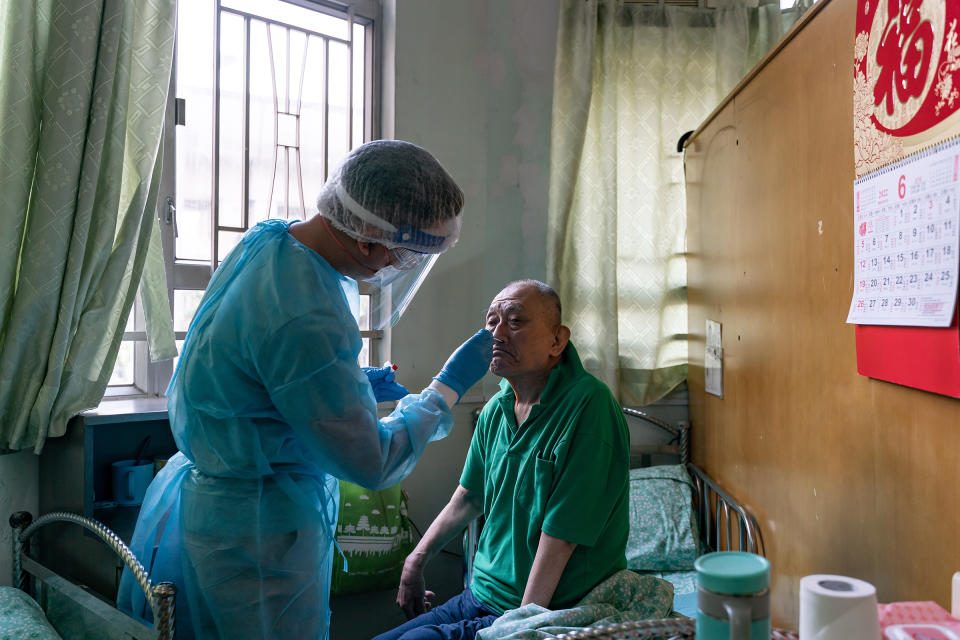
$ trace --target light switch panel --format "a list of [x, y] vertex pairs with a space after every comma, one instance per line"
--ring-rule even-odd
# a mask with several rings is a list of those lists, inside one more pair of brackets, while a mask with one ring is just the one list
[[721, 337], [721, 324], [708, 319], [706, 323], [705, 375], [705, 388], [706, 392], [723, 398], [722, 372], [722, 363], [723, 353]]

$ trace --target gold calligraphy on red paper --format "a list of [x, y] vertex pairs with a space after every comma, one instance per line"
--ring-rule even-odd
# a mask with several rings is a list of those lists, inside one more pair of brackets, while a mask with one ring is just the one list
[[960, 3], [956, 0], [858, 0], [854, 62], [854, 135], [856, 175], [860, 176], [917, 150], [960, 132], [960, 33]]

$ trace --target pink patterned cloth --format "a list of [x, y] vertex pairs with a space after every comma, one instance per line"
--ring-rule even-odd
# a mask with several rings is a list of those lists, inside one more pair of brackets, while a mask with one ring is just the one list
[[[923, 638], [931, 640], [937, 640], [960, 636], [960, 621], [950, 615], [950, 613], [933, 601], [918, 601], [914, 602], [898, 602], [877, 605], [881, 630], [885, 640], [910, 640]], [[953, 634], [943, 633], [944, 630]], [[896, 625], [906, 625], [901, 627]]]

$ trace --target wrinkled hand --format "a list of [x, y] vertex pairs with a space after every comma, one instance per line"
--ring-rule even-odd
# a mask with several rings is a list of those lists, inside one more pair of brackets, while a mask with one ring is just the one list
[[405, 562], [401, 577], [396, 601], [404, 613], [408, 620], [424, 613], [431, 608], [433, 604], [428, 600], [436, 595], [433, 591], [426, 590], [422, 572], [419, 568], [412, 567]]
[[386, 365], [382, 367], [362, 367], [363, 371], [366, 375], [373, 389], [374, 395], [377, 402], [397, 400], [404, 397], [410, 393], [406, 388], [395, 381], [395, 371], [392, 365]]
[[493, 336], [489, 330], [483, 329], [472, 336], [453, 352], [434, 379], [447, 385], [462, 397], [466, 390], [481, 379], [488, 371], [492, 358]]

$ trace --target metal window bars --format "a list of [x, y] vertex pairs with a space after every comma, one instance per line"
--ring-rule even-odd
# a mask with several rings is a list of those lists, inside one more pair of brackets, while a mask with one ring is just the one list
[[[324, 180], [330, 171], [331, 111], [330, 95], [331, 71], [331, 43], [344, 48], [346, 66], [345, 87], [340, 87], [346, 99], [344, 107], [347, 149], [353, 148], [358, 134], [365, 137], [368, 128], [364, 122], [363, 132], [354, 131], [354, 24], [362, 24], [349, 9], [340, 17], [346, 24], [346, 38], [340, 37], [227, 5], [217, 1], [215, 26], [217, 41], [214, 72], [213, 163], [211, 213], [213, 221], [211, 239], [211, 264], [214, 268], [219, 261], [221, 232], [240, 234], [250, 227], [253, 218], [250, 207], [251, 65], [251, 34], [253, 29], [264, 30], [270, 78], [268, 83], [272, 96], [272, 175], [266, 200], [266, 218], [272, 211], [282, 210], [285, 218], [305, 219], [306, 213], [301, 156], [301, 112], [308, 51], [311, 46], [319, 46], [322, 52], [322, 108], [319, 121], [315, 127], [320, 133], [323, 151], [322, 162]], [[220, 37], [223, 17], [230, 15], [242, 19], [242, 82], [241, 147], [243, 151], [240, 170], [241, 207], [240, 226], [222, 223], [220, 213], [221, 171], [219, 150], [221, 137], [221, 55]], [[284, 173], [282, 193], [275, 193], [277, 172], [281, 164]], [[293, 130], [290, 136], [281, 135], [282, 123]], [[272, 40], [276, 34], [283, 39], [276, 48]], [[292, 43], [293, 34], [298, 34], [298, 46]], [[366, 80], [362, 91], [368, 92]]]

